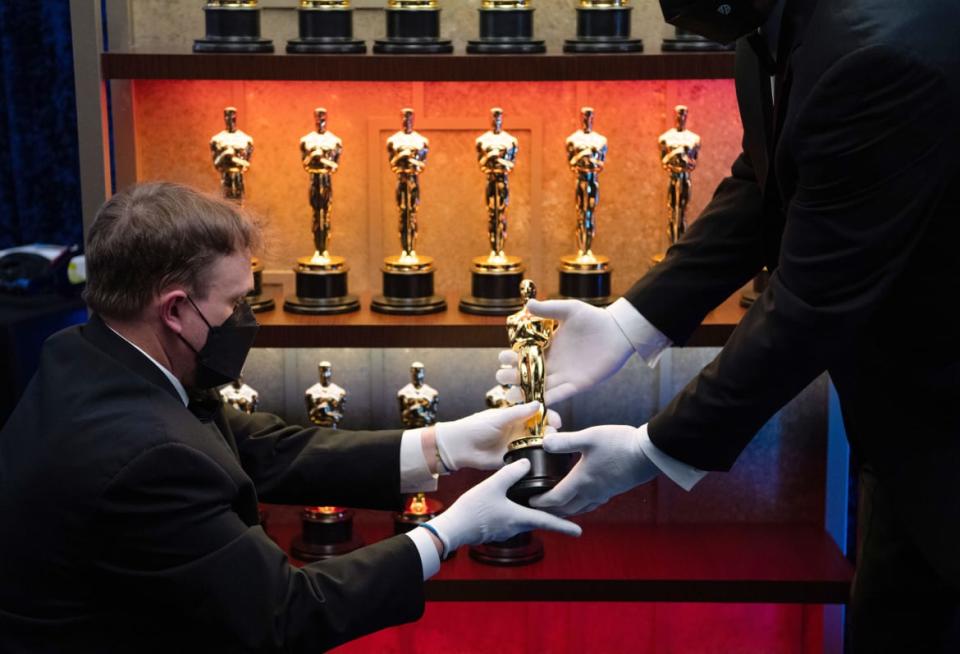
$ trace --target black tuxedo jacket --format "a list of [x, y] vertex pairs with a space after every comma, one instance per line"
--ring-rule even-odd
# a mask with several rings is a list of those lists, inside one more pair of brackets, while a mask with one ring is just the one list
[[960, 2], [950, 0], [787, 0], [776, 72], [776, 103], [768, 105], [770, 72], [746, 39], [737, 45], [736, 84], [744, 130], [743, 151], [705, 210], [665, 259], [629, 291], [626, 299], [674, 342], [682, 345], [706, 314], [767, 265], [772, 272], [769, 287], [747, 313], [722, 352], [648, 425], [651, 440], [666, 453], [704, 470], [727, 470], [765, 421], [821, 373], [828, 370], [840, 394], [847, 431], [858, 453], [888, 474], [901, 475], [917, 502], [930, 502], [960, 521], [955, 501], [960, 434], [960, 309], [960, 169], [956, 161], [960, 99]]
[[422, 568], [416, 548], [407, 537], [395, 537], [330, 561], [294, 568], [258, 524], [257, 501], [304, 504], [342, 504], [375, 508], [399, 508], [399, 432], [350, 432], [292, 427], [267, 414], [247, 415], [224, 407], [210, 396], [186, 409], [167, 377], [151, 362], [94, 316], [86, 326], [68, 329], [46, 341], [37, 374], [0, 435], [0, 506], [4, 535], [0, 539], [0, 652], [164, 652], [319, 651], [377, 629], [418, 618], [423, 612]]

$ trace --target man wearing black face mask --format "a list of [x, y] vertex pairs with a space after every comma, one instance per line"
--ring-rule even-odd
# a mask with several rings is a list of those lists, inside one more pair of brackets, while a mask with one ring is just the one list
[[353, 432], [289, 426], [268, 413], [245, 414], [223, 406], [212, 388], [238, 377], [258, 325], [243, 299], [252, 287], [249, 256], [259, 237], [255, 226], [232, 205], [174, 184], [150, 183], [123, 190], [104, 204], [87, 237], [88, 302], [94, 313], [87, 325], [66, 330], [46, 341], [38, 372], [0, 434], [0, 514], [8, 528], [0, 542], [0, 651], [95, 653], [164, 652], [317, 652], [383, 627], [415, 619], [424, 611], [423, 581], [438, 571], [441, 558], [461, 545], [502, 539], [538, 527], [579, 535], [578, 525], [506, 500], [506, 489], [526, 473], [528, 464], [506, 466], [473, 488], [426, 526], [328, 561], [294, 568], [258, 524], [257, 499], [280, 503], [400, 509], [404, 493], [435, 489], [437, 473], [465, 467], [499, 469], [508, 439], [540, 407], [535, 403], [488, 412], [414, 431]]
[[615, 495], [662, 473], [688, 490], [709, 471], [727, 471], [759, 428], [784, 404], [825, 371], [837, 387], [852, 448], [861, 462], [861, 550], [851, 603], [854, 652], [960, 652], [954, 632], [960, 624], [960, 477], [960, 356], [955, 342], [960, 314], [953, 305], [960, 289], [960, 220], [957, 113], [960, 108], [960, 2], [950, 0], [660, 0], [667, 22], [724, 43], [737, 39], [736, 86], [744, 130], [743, 151], [707, 207], [662, 261], [606, 311], [573, 301], [533, 302], [532, 312], [562, 321], [548, 355], [548, 402], [560, 401], [614, 374], [635, 351], [653, 366], [664, 347], [685, 342], [708, 313], [766, 266], [771, 272], [769, 286], [748, 312], [720, 354], [664, 409], [644, 426], [604, 426], [545, 438], [546, 450], [583, 452], [579, 465], [554, 490], [531, 503], [565, 516], [592, 509]]

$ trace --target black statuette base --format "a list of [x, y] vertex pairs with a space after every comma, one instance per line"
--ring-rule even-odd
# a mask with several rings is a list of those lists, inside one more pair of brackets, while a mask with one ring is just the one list
[[596, 306], [608, 306], [613, 300], [611, 293], [611, 270], [599, 271], [577, 271], [565, 270], [562, 266], [559, 270], [559, 293], [557, 297], [561, 299], [578, 299]]
[[386, 38], [376, 40], [372, 50], [378, 54], [446, 54], [454, 52], [451, 40], [440, 38], [440, 12], [436, 9], [388, 9], [386, 11]]
[[631, 38], [630, 18], [632, 7], [585, 8], [581, 7], [577, 9], [577, 27], [576, 38], [565, 40], [564, 52], [573, 53], [616, 53], [643, 52], [643, 39]]
[[724, 45], [710, 40], [704, 37], [677, 28], [675, 37], [664, 39], [661, 48], [663, 52], [700, 52], [731, 51], [735, 48], [735, 44]]
[[272, 53], [274, 49], [273, 42], [260, 36], [260, 8], [242, 7], [204, 7], [206, 33], [204, 39], [195, 39], [193, 49], [197, 53]]
[[383, 269], [383, 294], [375, 296], [371, 303], [371, 309], [377, 313], [392, 314], [421, 315], [444, 311], [447, 307], [445, 300], [434, 293], [434, 270], [412, 270], [403, 272]]
[[529, 501], [531, 497], [542, 494], [552, 489], [569, 471], [571, 460], [571, 455], [565, 454], [553, 454], [547, 453], [540, 444], [508, 451], [504, 456], [505, 463], [510, 464], [522, 458], [528, 459], [531, 464], [530, 469], [527, 474], [507, 491], [507, 497], [511, 500], [524, 506], [529, 506]]
[[364, 41], [353, 38], [352, 9], [318, 9], [298, 8], [299, 38], [288, 41], [286, 51], [292, 54], [362, 54], [366, 52], [366, 45]]
[[479, 13], [480, 39], [468, 41], [466, 48], [467, 54], [531, 54], [544, 53], [546, 49], [544, 41], [533, 38], [533, 9], [492, 10], [480, 8]]
[[541, 540], [531, 532], [524, 532], [504, 541], [497, 541], [470, 547], [469, 552], [470, 557], [478, 562], [490, 565], [511, 566], [526, 565], [541, 560], [544, 554], [544, 548]]
[[353, 535], [353, 511], [346, 510], [335, 514], [318, 514], [305, 511], [302, 520], [302, 533], [294, 538], [291, 545], [291, 553], [298, 559], [306, 562], [321, 560], [344, 554], [359, 548], [364, 544], [361, 539]]
[[296, 269], [295, 273], [296, 277], [296, 294], [286, 297], [283, 307], [285, 311], [302, 314], [340, 314], [359, 310], [360, 304], [357, 297], [348, 293], [347, 269], [331, 270], [304, 270]]
[[257, 313], [275, 309], [275, 302], [273, 298], [263, 293], [262, 282], [262, 268], [253, 270], [254, 285], [254, 289], [246, 296], [246, 300], [252, 311]]
[[458, 306], [462, 312], [479, 315], [509, 315], [518, 311], [522, 308], [523, 302], [519, 294], [519, 285], [523, 278], [524, 270], [521, 265], [519, 269], [506, 272], [481, 271], [475, 270], [471, 271], [471, 295], [463, 296]]

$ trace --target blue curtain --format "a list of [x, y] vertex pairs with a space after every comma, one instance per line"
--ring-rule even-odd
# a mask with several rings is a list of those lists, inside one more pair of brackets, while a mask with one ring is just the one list
[[83, 243], [75, 96], [69, 6], [68, 0], [3, 0], [0, 4], [0, 249], [25, 243], [44, 242], [66, 245]]

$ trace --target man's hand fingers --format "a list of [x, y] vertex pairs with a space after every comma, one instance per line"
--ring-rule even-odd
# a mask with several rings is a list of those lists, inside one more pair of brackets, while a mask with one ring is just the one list
[[519, 373], [516, 368], [500, 368], [495, 374], [496, 381], [501, 384], [515, 385], [519, 383]]
[[536, 401], [519, 404], [505, 408], [493, 410], [501, 426], [505, 426], [518, 421], [528, 419], [537, 414], [541, 407], [540, 403]]
[[517, 353], [512, 350], [504, 350], [499, 352], [498, 357], [500, 365], [507, 365], [516, 366], [519, 357]]
[[531, 498], [529, 502], [530, 506], [537, 508], [553, 508], [562, 506], [568, 504], [577, 496], [580, 484], [574, 480], [577, 471], [576, 469], [580, 464], [578, 463], [571, 472], [552, 489], [546, 493]]
[[505, 396], [507, 401], [512, 404], [522, 404], [524, 401], [524, 395], [522, 391], [518, 386], [514, 386], [508, 390]]
[[554, 434], [550, 434], [544, 437], [543, 446], [544, 450], [550, 453], [568, 453], [581, 452], [591, 447], [593, 443], [593, 436], [590, 429], [574, 432], [559, 432]]
[[551, 409], [547, 409], [547, 420], [548, 426], [552, 427], [556, 430], [562, 427], [562, 420], [559, 414], [555, 411]]

